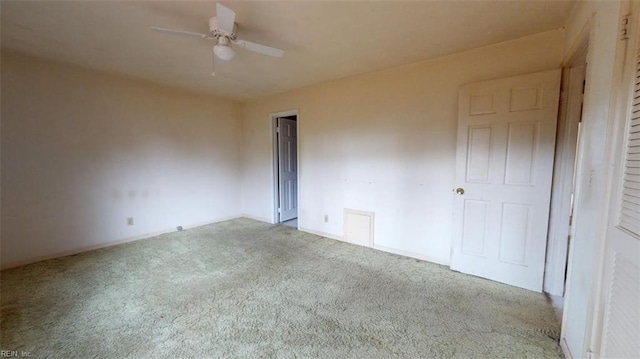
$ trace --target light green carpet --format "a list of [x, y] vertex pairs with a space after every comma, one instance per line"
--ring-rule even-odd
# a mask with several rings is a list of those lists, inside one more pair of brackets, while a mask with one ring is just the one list
[[1, 275], [1, 349], [30, 351], [33, 357], [93, 358], [128, 357], [139, 358], [236, 357], [257, 358], [391, 358], [450, 357], [523, 358], [559, 357], [560, 353], [556, 339], [559, 328], [552, 309], [543, 295], [450, 271], [445, 267], [326, 239], [282, 226], [273, 226], [246, 219], [239, 219], [4, 271]]

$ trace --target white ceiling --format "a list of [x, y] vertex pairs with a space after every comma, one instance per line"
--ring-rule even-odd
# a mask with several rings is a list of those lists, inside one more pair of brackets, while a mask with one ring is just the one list
[[284, 49], [285, 56], [279, 59], [239, 50], [234, 60], [217, 68], [217, 77], [211, 77], [212, 42], [195, 38], [165, 35], [148, 30], [153, 26], [207, 33], [207, 19], [215, 14], [215, 1], [1, 1], [1, 34], [2, 48], [109, 72], [241, 100], [267, 95], [370, 71], [391, 67], [513, 39], [561, 27], [574, 3], [569, 1], [393, 1], [381, 2], [301, 1], [223, 2], [236, 12], [240, 38]]

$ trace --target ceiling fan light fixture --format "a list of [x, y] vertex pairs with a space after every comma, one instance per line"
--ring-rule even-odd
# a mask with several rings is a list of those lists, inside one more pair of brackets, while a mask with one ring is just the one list
[[[196, 37], [205, 40], [212, 40], [216, 41], [215, 45], [212, 49], [213, 55], [211, 58], [212, 62], [212, 70], [216, 62], [216, 57], [223, 61], [231, 61], [235, 56], [235, 50], [231, 45], [232, 43], [238, 48], [257, 53], [274, 57], [282, 57], [284, 53], [283, 50], [255, 43], [237, 38], [236, 32], [238, 27], [235, 21], [236, 15], [234, 11], [219, 3], [216, 3], [216, 16], [209, 18], [209, 33], [199, 33], [155, 27], [151, 27], [152, 30], [167, 34]], [[215, 76], [215, 71], [210, 75]]]
[[235, 51], [228, 45], [224, 45], [218, 44], [213, 47], [213, 51], [215, 55], [219, 58], [224, 61], [228, 61], [234, 58], [235, 54]]

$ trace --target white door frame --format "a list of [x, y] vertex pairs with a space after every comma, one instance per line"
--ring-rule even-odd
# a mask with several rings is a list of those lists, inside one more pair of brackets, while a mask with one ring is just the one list
[[[592, 36], [594, 20], [592, 16], [586, 23], [571, 48], [567, 53], [563, 62], [563, 68], [569, 67], [578, 59], [581, 52], [586, 48], [586, 59], [589, 60], [589, 50]], [[569, 299], [571, 293], [566, 291], [566, 282], [565, 280], [564, 291], [564, 295], [563, 314], [561, 323], [560, 346], [564, 355], [568, 358], [572, 358], [572, 354], [569, 349], [566, 339], [567, 327], [567, 319], [568, 307], [571, 303]], [[581, 175], [581, 165], [584, 155], [580, 139], [577, 144], [576, 155], [575, 178], [576, 184], [579, 180]], [[570, 259], [572, 249], [570, 245], [567, 251], [566, 266], [566, 274], [571, 273], [571, 268], [572, 264]], [[575, 226], [571, 226], [570, 231], [571, 238], [575, 238]], [[574, 195], [574, 208], [577, 199]], [[585, 73], [585, 81], [588, 80]], [[585, 116], [583, 112], [581, 119]], [[578, 190], [574, 186], [574, 191]], [[574, 216], [575, 219], [575, 211]]]
[[[278, 206], [279, 198], [278, 163], [279, 159], [277, 135], [277, 119], [281, 117], [296, 116], [297, 127], [296, 134], [299, 142], [300, 124], [300, 118], [298, 109], [283, 111], [270, 114], [270, 118], [272, 130], [271, 143], [272, 141], [272, 180], [273, 184], [272, 203], [273, 212], [272, 219], [272, 223], [275, 224], [279, 223]], [[297, 194], [298, 198], [297, 202], [298, 208], [298, 230], [300, 227], [301, 220], [300, 211], [300, 195], [299, 195], [301, 186], [300, 181], [300, 153], [298, 150], [297, 157], [297, 165], [298, 189]], [[297, 147], [299, 148], [299, 143]]]
[[610, 120], [607, 130], [612, 133], [605, 146], [606, 153], [605, 158], [608, 170], [605, 174], [607, 178], [605, 184], [608, 191], [604, 202], [607, 207], [604, 213], [606, 217], [606, 224], [600, 240], [596, 244], [593, 272], [593, 283], [589, 301], [587, 324], [585, 332], [584, 351], [593, 353], [593, 358], [599, 358], [602, 354], [602, 349], [606, 308], [604, 306], [607, 300], [603, 295], [608, 294], [604, 287], [610, 283], [605, 283], [607, 244], [610, 238], [610, 228], [617, 226], [618, 218], [618, 210], [622, 197], [619, 191], [624, 181], [621, 168], [624, 167], [624, 160], [625, 156], [623, 150], [626, 145], [627, 116], [631, 105], [628, 101], [630, 88], [626, 87], [625, 68], [636, 61], [636, 47], [640, 38], [640, 26], [637, 22], [639, 19], [640, 7], [636, 1], [625, 1], [621, 4], [619, 22], [626, 15], [631, 15], [627, 18], [630, 23], [626, 40], [619, 39], [616, 47], [611, 101], [609, 111]]
[[563, 74], [556, 146], [548, 237], [547, 254], [545, 266], [544, 291], [554, 296], [564, 296], [565, 279], [570, 231], [570, 219], [569, 215], [572, 211], [571, 195], [574, 190], [574, 180], [576, 160], [578, 151], [578, 130], [582, 115], [581, 110], [583, 99], [583, 82], [585, 78], [586, 55], [588, 50], [588, 41], [584, 41], [570, 59], [563, 66]]

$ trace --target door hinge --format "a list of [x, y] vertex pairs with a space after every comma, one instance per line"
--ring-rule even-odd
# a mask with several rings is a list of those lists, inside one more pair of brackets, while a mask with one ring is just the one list
[[620, 36], [620, 40], [624, 41], [628, 39], [629, 37], [629, 29], [630, 15], [628, 14], [622, 17], [621, 21]]
[[594, 353], [590, 348], [588, 351], [587, 349], [586, 355], [586, 359], [593, 359], [595, 356], [594, 357]]
[[278, 213], [281, 213], [281, 208], [278, 208]]
[[279, 133], [280, 131], [280, 127], [278, 126], [280, 125], [276, 126], [276, 132]]

